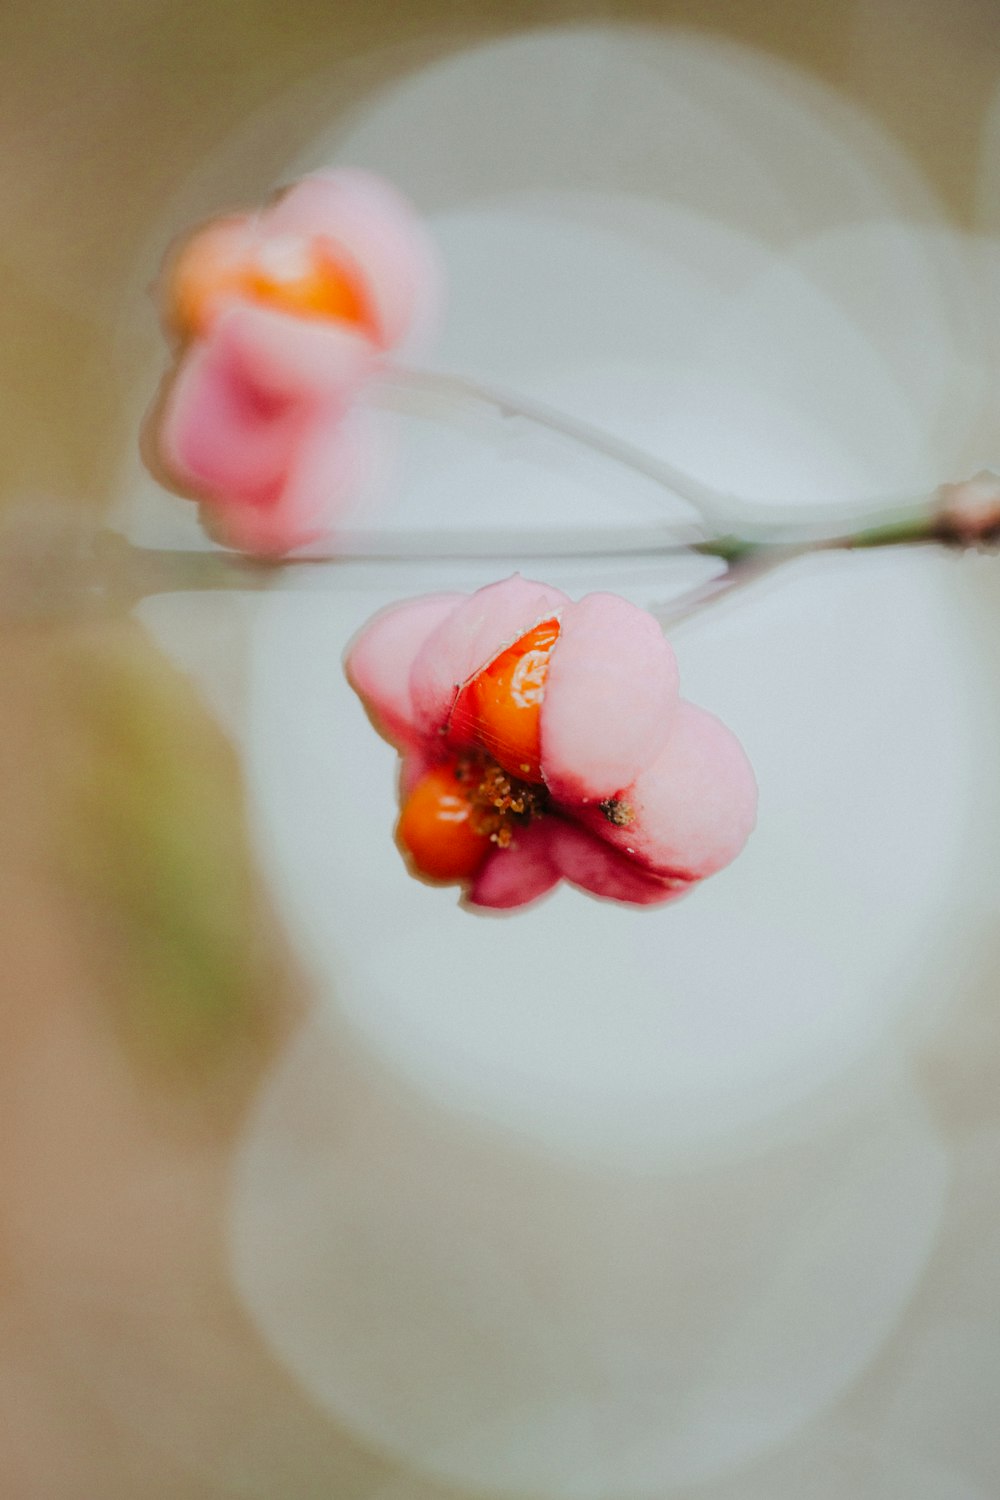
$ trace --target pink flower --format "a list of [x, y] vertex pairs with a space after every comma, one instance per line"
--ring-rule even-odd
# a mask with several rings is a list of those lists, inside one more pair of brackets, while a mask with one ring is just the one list
[[334, 515], [358, 483], [365, 455], [349, 417], [361, 386], [374, 372], [381, 356], [429, 318], [435, 298], [434, 261], [423, 230], [409, 206], [387, 184], [359, 171], [339, 171], [302, 180], [258, 214], [216, 221], [190, 238], [167, 267], [165, 317], [180, 341], [177, 367], [152, 422], [152, 460], [170, 487], [202, 502], [209, 527], [231, 546], [260, 555], [279, 555], [327, 533]]
[[505, 909], [534, 901], [562, 879], [602, 897], [637, 904], [663, 904], [729, 863], [741, 850], [755, 822], [756, 785], [745, 754], [733, 734], [709, 713], [679, 698], [675, 655], [652, 616], [615, 595], [595, 592], [574, 603], [558, 589], [515, 576], [471, 594], [442, 594], [415, 599], [380, 612], [361, 632], [347, 652], [346, 672], [379, 731], [400, 750], [402, 810], [396, 838], [416, 875], [463, 885], [470, 905]]

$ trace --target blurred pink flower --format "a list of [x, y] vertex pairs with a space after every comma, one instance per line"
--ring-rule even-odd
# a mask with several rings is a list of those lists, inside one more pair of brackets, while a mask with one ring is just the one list
[[424, 230], [407, 203], [388, 185], [362, 172], [344, 170], [301, 180], [258, 214], [215, 221], [190, 238], [168, 264], [165, 279], [165, 321], [179, 338], [178, 364], [153, 417], [150, 459], [170, 487], [203, 503], [206, 523], [229, 545], [259, 555], [279, 555], [324, 535], [363, 474], [365, 453], [349, 414], [360, 390], [386, 352], [432, 318], [437, 282], [433, 256]]
[[416, 875], [463, 884], [471, 906], [508, 908], [534, 901], [562, 879], [600, 896], [637, 905], [672, 900], [737, 856], [755, 823], [756, 783], [745, 755], [734, 735], [709, 713], [679, 698], [675, 654], [651, 615], [615, 595], [595, 592], [575, 603], [555, 588], [514, 576], [471, 594], [442, 594], [415, 599], [380, 612], [360, 633], [347, 652], [346, 672], [379, 731], [401, 751], [401, 815], [396, 838]]

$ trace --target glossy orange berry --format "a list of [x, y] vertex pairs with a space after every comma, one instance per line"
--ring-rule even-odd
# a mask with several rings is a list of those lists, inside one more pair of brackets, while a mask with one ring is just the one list
[[363, 284], [359, 276], [322, 241], [289, 236], [266, 241], [258, 248], [248, 272], [249, 290], [254, 299], [294, 315], [343, 321], [367, 328], [372, 322]]
[[502, 653], [470, 683], [463, 697], [462, 710], [479, 742], [508, 774], [530, 782], [541, 782], [540, 747], [540, 713], [548, 672], [549, 656], [559, 634], [559, 620], [551, 619], [535, 627]]
[[254, 244], [244, 220], [235, 219], [211, 225], [194, 236], [180, 251], [170, 275], [168, 297], [172, 320], [185, 338], [203, 333], [228, 298], [239, 297], [300, 317], [347, 322], [374, 336], [376, 331], [361, 277], [324, 242], [297, 236], [277, 237]]
[[245, 220], [233, 219], [214, 223], [192, 236], [177, 254], [169, 271], [167, 290], [168, 313], [173, 324], [185, 338], [203, 333], [227, 297], [246, 294], [248, 288], [247, 273], [247, 232]]
[[421, 778], [405, 800], [396, 829], [397, 841], [416, 871], [427, 878], [446, 882], [464, 880], [474, 875], [491, 847], [488, 835], [476, 831], [472, 825], [472, 806], [453, 763], [435, 766]]

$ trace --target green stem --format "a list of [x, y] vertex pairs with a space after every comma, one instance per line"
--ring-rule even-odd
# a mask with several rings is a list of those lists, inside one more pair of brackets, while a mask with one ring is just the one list
[[575, 530], [527, 541], [516, 532], [474, 531], [354, 536], [348, 539], [351, 551], [325, 557], [261, 560], [223, 551], [196, 553], [134, 546], [123, 537], [105, 529], [89, 533], [81, 546], [81, 528], [74, 520], [70, 535], [47, 535], [41, 557], [32, 557], [22, 539], [8, 537], [0, 548], [0, 623], [79, 612], [88, 608], [128, 610], [146, 595], [180, 591], [265, 591], [291, 575], [320, 589], [337, 586], [330, 573], [373, 563], [402, 564], [432, 560], [482, 560], [493, 556], [509, 565], [529, 559], [640, 558], [699, 556], [725, 562], [725, 573], [681, 599], [670, 618], [679, 618], [789, 562], [814, 553], [959, 540], [946, 534], [937, 515], [925, 510], [831, 537], [803, 525], [770, 534], [726, 535], [697, 541], [677, 542], [666, 529]]
[[715, 490], [682, 471], [589, 424], [522, 396], [455, 376], [388, 367], [370, 390], [372, 400], [437, 420], [455, 420], [471, 413], [487, 414], [491, 440], [507, 432], [512, 421], [522, 421], [650, 482], [694, 511], [696, 519], [617, 527], [561, 528], [527, 534], [517, 529], [347, 530], [334, 534], [332, 555], [263, 560], [217, 550], [199, 553], [137, 547], [113, 532], [88, 530], [72, 512], [46, 517], [33, 510], [26, 526], [8, 515], [0, 529], [0, 623], [76, 612], [87, 607], [128, 609], [145, 596], [161, 592], [211, 590], [255, 591], [270, 588], [285, 572], [331, 587], [329, 568], [368, 563], [498, 559], [508, 566], [542, 559], [707, 557], [725, 563], [725, 572], [707, 584], [698, 584], [668, 609], [669, 619], [683, 618], [787, 562], [811, 553], [935, 542], [972, 546], [984, 538], [966, 533], [943, 506], [941, 493], [885, 500], [826, 521], [804, 520], [792, 509], [752, 505]]

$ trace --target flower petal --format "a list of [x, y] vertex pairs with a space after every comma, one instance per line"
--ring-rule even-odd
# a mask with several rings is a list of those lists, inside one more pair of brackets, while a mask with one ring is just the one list
[[397, 345], [416, 323], [428, 321], [439, 299], [437, 264], [429, 238], [409, 203], [386, 182], [361, 170], [343, 170], [307, 177], [287, 190], [262, 216], [263, 233], [323, 235], [348, 253], [369, 290], [383, 348]]
[[426, 639], [468, 597], [460, 593], [448, 593], [417, 598], [382, 610], [356, 637], [346, 652], [345, 669], [349, 682], [362, 699], [384, 737], [398, 744], [410, 744], [416, 737], [410, 688], [410, 674], [414, 658]]
[[540, 721], [542, 770], [547, 784], [558, 800], [572, 802], [601, 801], [620, 791], [654, 760], [667, 742], [678, 700], [678, 674], [673, 650], [655, 619], [648, 613], [616, 595], [594, 592], [563, 611], [560, 635], [551, 652]]
[[271, 503], [264, 506], [247, 505], [238, 494], [207, 502], [203, 507], [205, 528], [229, 545], [257, 556], [278, 557], [330, 534], [334, 516], [361, 483], [364, 453], [356, 423], [335, 410], [325, 413], [320, 407], [313, 422], [306, 430]]
[[325, 422], [342, 410], [366, 373], [368, 358], [364, 341], [337, 328], [327, 329], [261, 309], [235, 304], [219, 318], [210, 338], [196, 342], [182, 362], [165, 403], [159, 435], [160, 453], [169, 471], [201, 498], [230, 499], [253, 505], [273, 504], [282, 489], [305, 432], [321, 412]]
[[209, 337], [192, 344], [165, 399], [156, 442], [170, 481], [183, 491], [216, 506], [215, 527], [228, 543], [256, 553], [282, 553], [327, 531], [332, 514], [357, 481], [361, 459], [352, 434], [341, 429], [345, 408], [371, 363], [367, 344], [352, 333], [291, 319], [270, 311], [236, 304], [220, 315]]
[[585, 829], [560, 818], [552, 818], [551, 823], [550, 846], [551, 856], [561, 875], [571, 883], [604, 898], [640, 905], [661, 904], [684, 895], [690, 889], [691, 881], [675, 881], [651, 873]]
[[599, 808], [583, 809], [579, 820], [603, 841], [628, 854], [649, 871], [670, 877], [697, 880], [724, 867], [740, 852], [755, 824], [757, 790], [753, 773], [741, 745], [729, 729], [707, 711], [680, 700], [668, 741], [658, 757], [621, 795], [613, 820]]
[[553, 825], [550, 820], [541, 820], [518, 831], [512, 844], [489, 855], [469, 886], [464, 904], [499, 909], [509, 909], [535, 901], [553, 887], [559, 879], [559, 872], [550, 855], [550, 838]]
[[242, 378], [273, 399], [328, 399], [337, 394], [346, 404], [375, 369], [376, 360], [368, 342], [348, 324], [289, 316], [279, 309], [251, 303], [238, 303], [229, 308], [214, 327], [212, 340], [239, 368]]
[[401, 805], [427, 773], [432, 769], [435, 763], [431, 757], [419, 743], [412, 742], [403, 747], [400, 754], [397, 789]]
[[427, 736], [445, 732], [459, 688], [500, 653], [540, 622], [562, 611], [570, 601], [559, 589], [524, 579], [519, 573], [470, 595], [428, 636], [414, 660], [410, 683], [416, 724]]

